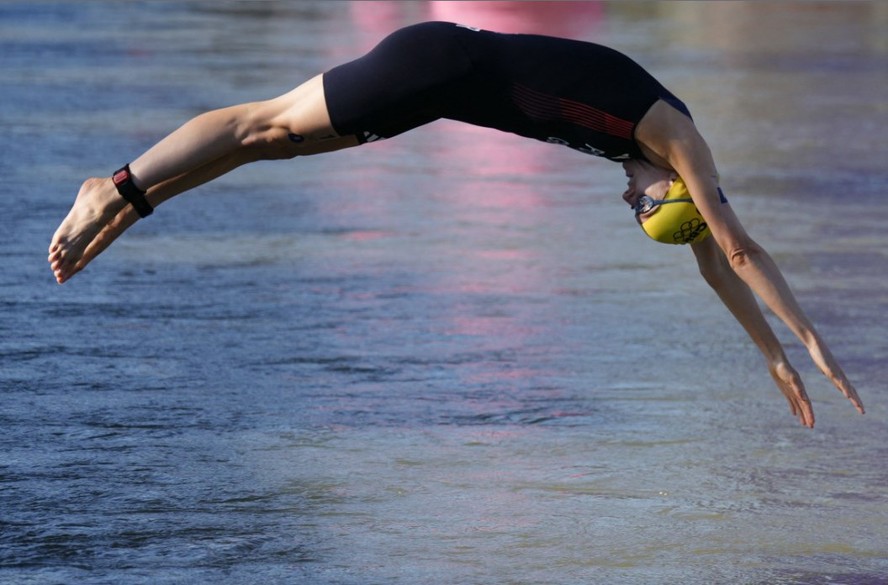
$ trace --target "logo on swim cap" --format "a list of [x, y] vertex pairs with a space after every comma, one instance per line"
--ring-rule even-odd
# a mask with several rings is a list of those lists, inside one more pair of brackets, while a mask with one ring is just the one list
[[695, 218], [687, 222], [682, 223], [679, 230], [673, 234], [673, 241], [680, 244], [694, 242], [698, 236], [708, 229], [707, 223]]
[[652, 215], [644, 220], [641, 227], [647, 235], [658, 242], [670, 244], [682, 244], [695, 243], [703, 240], [711, 234], [707, 224], [696, 208], [684, 183], [681, 178], [676, 178], [663, 200], [658, 203]]

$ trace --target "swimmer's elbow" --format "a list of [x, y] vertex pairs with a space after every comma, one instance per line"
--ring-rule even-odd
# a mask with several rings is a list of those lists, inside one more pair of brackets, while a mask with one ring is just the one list
[[711, 245], [707, 248], [700, 248], [697, 255], [699, 273], [707, 284], [718, 292], [724, 287], [734, 286], [736, 277], [740, 276], [749, 267], [757, 264], [767, 255], [762, 248], [747, 236], [737, 238], [732, 238], [727, 241], [714, 242], [718, 245]]
[[729, 247], [725, 250], [725, 256], [727, 257], [730, 267], [736, 272], [742, 271], [746, 267], [755, 262], [758, 257], [764, 252], [759, 246], [750, 240], [747, 241], [740, 244], [736, 244]]

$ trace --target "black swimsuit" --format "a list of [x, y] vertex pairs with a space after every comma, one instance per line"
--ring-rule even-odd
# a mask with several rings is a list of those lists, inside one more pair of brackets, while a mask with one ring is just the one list
[[361, 143], [388, 138], [440, 118], [452, 119], [566, 146], [617, 161], [644, 157], [633, 135], [638, 122], [656, 101], [663, 99], [690, 117], [686, 106], [634, 61], [614, 50], [596, 44], [547, 36], [487, 32], [449, 23], [433, 22], [414, 25], [394, 32], [363, 57], [336, 67], [324, 74], [324, 89], [333, 127], [341, 135], [355, 135]]

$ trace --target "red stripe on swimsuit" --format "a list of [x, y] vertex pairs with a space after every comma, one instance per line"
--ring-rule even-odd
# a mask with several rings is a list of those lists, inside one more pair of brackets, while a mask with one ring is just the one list
[[586, 104], [572, 100], [546, 94], [516, 83], [512, 87], [512, 98], [522, 112], [533, 119], [546, 121], [555, 120], [567, 121], [592, 130], [625, 139], [629, 140], [633, 138], [634, 124]]

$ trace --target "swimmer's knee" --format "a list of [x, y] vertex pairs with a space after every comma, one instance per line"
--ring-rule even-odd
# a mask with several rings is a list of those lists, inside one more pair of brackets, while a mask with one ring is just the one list
[[288, 138], [289, 132], [285, 129], [269, 129], [261, 134], [252, 136], [243, 142], [244, 146], [252, 155], [257, 160], [276, 160], [291, 159], [301, 154], [299, 146]]
[[357, 145], [358, 141], [352, 136], [345, 137], [339, 136], [333, 128], [325, 109], [316, 112], [310, 103], [294, 104], [294, 100], [277, 99], [249, 104], [243, 112], [241, 130], [238, 137], [242, 147], [253, 160], [277, 160], [322, 153]]
[[241, 147], [253, 160], [272, 160], [293, 158], [298, 155], [297, 145], [288, 137], [292, 133], [289, 128], [283, 127], [277, 122], [269, 106], [269, 102], [261, 102], [247, 105], [244, 113], [238, 137]]

